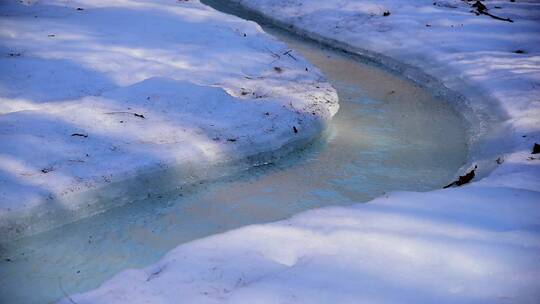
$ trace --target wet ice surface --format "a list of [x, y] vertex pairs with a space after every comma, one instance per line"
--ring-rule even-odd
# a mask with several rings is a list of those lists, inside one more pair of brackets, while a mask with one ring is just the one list
[[371, 199], [386, 191], [397, 190], [424, 191], [441, 187], [453, 178], [456, 171], [464, 162], [466, 155], [465, 132], [460, 118], [447, 106], [417, 86], [381, 70], [311, 44], [296, 40], [278, 32], [279, 36], [323, 71], [338, 91], [341, 107], [330, 128], [322, 138], [311, 146], [276, 163], [255, 168], [241, 175], [187, 189], [182, 193], [174, 193], [133, 203], [43, 234], [1, 245], [0, 278], [0, 299], [6, 303], [49, 303], [61, 298], [64, 292], [74, 293], [92, 289], [122, 269], [145, 266], [156, 261], [167, 252], [181, 243], [249, 224], [280, 220], [306, 209], [330, 205], [346, 205]]

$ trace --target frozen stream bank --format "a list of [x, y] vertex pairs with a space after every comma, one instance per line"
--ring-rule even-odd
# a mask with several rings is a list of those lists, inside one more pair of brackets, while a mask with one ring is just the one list
[[258, 25], [217, 11], [196, 1], [55, 1], [25, 1], [9, 0], [0, 2], [0, 199], [0, 239], [15, 238], [47, 230], [155, 194], [175, 190], [188, 184], [224, 176], [303, 146], [318, 137], [338, 108], [337, 94], [318, 70], [298, 55], [296, 60], [287, 57], [276, 60], [274, 53], [286, 52], [287, 46], [263, 32]]
[[41, 303], [58, 299], [63, 296], [60, 286], [69, 294], [90, 290], [123, 269], [146, 266], [158, 260], [168, 251], [182, 243], [249, 224], [273, 221], [285, 218], [307, 209], [331, 205], [349, 205], [356, 202], [364, 202], [391, 190], [406, 190], [425, 191], [441, 187], [453, 178], [458, 168], [463, 165], [466, 156], [465, 133], [461, 120], [447, 105], [412, 83], [370, 65], [356, 61], [346, 56], [294, 38], [278, 31], [271, 31], [320, 69], [338, 92], [340, 99], [340, 110], [322, 138], [309, 147], [275, 163], [253, 169], [239, 176], [160, 197], [155, 196], [45, 233], [4, 245], [0, 270], [0, 293], [10, 302]]
[[[452, 99], [461, 110], [471, 109], [473, 118], [483, 109], [489, 112], [477, 118], [476, 141], [473, 157], [484, 171], [472, 184], [461, 188], [424, 192], [388, 193], [368, 203], [344, 207], [321, 208], [301, 213], [289, 219], [269, 224], [253, 225], [178, 246], [157, 263], [144, 268], [124, 271], [91, 292], [70, 296], [76, 303], [175, 303], [179, 301], [197, 303], [513, 303], [537, 303], [540, 296], [540, 168], [539, 157], [531, 154], [533, 144], [540, 141], [540, 106], [538, 102], [540, 73], [540, 5], [534, 1], [483, 1], [490, 13], [513, 21], [503, 21], [471, 12], [473, 1], [361, 0], [324, 1], [314, 0], [243, 0], [238, 2], [294, 30], [338, 45], [407, 71], [412, 68], [436, 77], [422, 79], [445, 85], [467, 96], [466, 107]], [[481, 125], [489, 120], [488, 129]]]

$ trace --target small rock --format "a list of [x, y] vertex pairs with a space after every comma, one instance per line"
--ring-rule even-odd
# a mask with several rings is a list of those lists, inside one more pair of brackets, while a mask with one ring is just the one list
[[537, 143], [535, 143], [533, 147], [532, 153], [530, 154], [539, 154], [540, 152], [540, 145]]
[[43, 173], [45, 173], [45, 174], [50, 172], [54, 170], [54, 168], [52, 167], [48, 167], [44, 168], [40, 171]]

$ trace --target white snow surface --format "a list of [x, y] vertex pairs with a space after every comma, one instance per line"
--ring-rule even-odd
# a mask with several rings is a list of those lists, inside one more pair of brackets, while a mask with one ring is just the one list
[[[365, 204], [308, 211], [281, 222], [246, 227], [179, 246], [156, 264], [146, 268], [124, 271], [94, 291], [65, 298], [62, 303], [247, 303], [537, 303], [540, 298], [540, 158], [531, 154], [532, 144], [540, 140], [540, 4], [535, 1], [484, 1], [491, 13], [513, 19], [512, 23], [472, 14], [467, 3], [460, 1], [424, 1], [402, 0], [373, 1], [261, 0], [238, 0], [244, 5], [293, 30], [327, 42], [333, 40], [342, 47], [404, 71], [411, 77], [429, 86], [434, 79], [451, 90], [458, 90], [464, 98], [452, 100], [468, 117], [478, 137], [471, 148], [471, 161], [488, 168], [471, 185], [425, 193], [403, 192], [391, 193]], [[418, 69], [433, 78], [418, 76]], [[383, 11], [389, 11], [391, 16], [383, 17]]]
[[218, 12], [196, 1], [93, 1], [52, 1], [0, 1], [0, 187], [0, 238], [11, 238], [52, 228], [155, 193], [173, 190], [185, 184], [222, 175], [310, 141], [317, 136], [337, 109], [337, 95], [318, 70], [299, 56], [283, 56], [287, 46], [263, 32], [257, 24]]
[[[183, 245], [171, 251], [159, 262], [144, 269], [124, 271], [94, 291], [71, 297], [75, 303], [340, 303], [535, 303], [539, 295], [539, 270], [540, 241], [538, 237], [538, 214], [530, 213], [530, 206], [539, 203], [540, 193], [500, 187], [491, 189], [481, 186], [471, 186], [465, 191], [455, 189], [425, 193], [395, 193], [368, 203], [345, 208], [324, 208], [303, 213], [288, 220], [271, 224], [250, 226]], [[67, 299], [60, 303], [72, 303]]]

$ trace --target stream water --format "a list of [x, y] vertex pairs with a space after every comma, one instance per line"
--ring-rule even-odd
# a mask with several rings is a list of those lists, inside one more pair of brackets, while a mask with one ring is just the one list
[[461, 118], [446, 104], [418, 86], [382, 69], [349, 57], [344, 54], [292, 36], [266, 25], [265, 29], [303, 55], [322, 70], [338, 92], [341, 107], [331, 126], [321, 138], [302, 151], [298, 151], [275, 163], [254, 168], [240, 175], [209, 183], [200, 184], [183, 192], [148, 198], [51, 231], [6, 244], [0, 244], [0, 303], [52, 303], [68, 293], [75, 293], [93, 289], [122, 269], [146, 266], [158, 260], [168, 251], [182, 243], [249, 224], [268, 222], [286, 218], [307, 209], [333, 205], [348, 205], [369, 200], [387, 191], [400, 190], [425, 191], [438, 188], [449, 182], [466, 158], [466, 143], [465, 132]]

